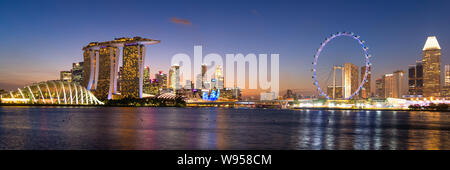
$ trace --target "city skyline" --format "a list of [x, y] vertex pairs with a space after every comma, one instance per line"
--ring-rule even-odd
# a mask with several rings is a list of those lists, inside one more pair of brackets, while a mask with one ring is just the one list
[[[154, 2], [153, 6], [162, 7], [173, 5], [176, 10], [185, 4], [195, 9], [202, 9], [210, 7], [210, 9], [202, 12], [183, 10], [155, 11], [160, 12], [158, 16], [151, 16], [145, 12], [140, 11], [138, 17], [127, 20], [125, 24], [110, 25], [108, 21], [112, 20], [100, 12], [111, 13], [118, 8], [120, 3], [114, 1], [110, 4], [111, 10], [99, 9], [92, 14], [96, 19], [86, 18], [80, 14], [72, 17], [67, 15], [82, 4], [60, 4], [56, 2], [45, 1], [40, 3], [32, 2], [26, 6], [12, 2], [0, 2], [0, 8], [4, 16], [13, 9], [27, 11], [14, 17], [4, 18], [0, 32], [4, 34], [5, 39], [0, 46], [0, 56], [2, 60], [0, 67], [0, 87], [9, 90], [34, 82], [58, 79], [60, 71], [70, 70], [72, 63], [83, 61], [82, 46], [92, 41], [107, 41], [112, 37], [135, 36], [150, 37], [163, 40], [160, 44], [151, 48], [144, 65], [150, 67], [150, 72], [155, 73], [161, 70], [165, 72], [170, 68], [170, 58], [177, 53], [193, 53], [193, 45], [204, 45], [204, 55], [213, 52], [221, 54], [238, 52], [247, 53], [280, 53], [280, 80], [281, 94], [287, 89], [301, 89], [312, 91], [316, 90], [311, 81], [303, 81], [311, 78], [311, 57], [321, 41], [331, 33], [338, 31], [353, 31], [365, 38], [373, 56], [372, 80], [395, 70], [407, 70], [409, 64], [421, 58], [422, 49], [428, 36], [436, 36], [442, 48], [442, 64], [450, 63], [447, 56], [450, 42], [446, 37], [450, 37], [448, 13], [444, 7], [450, 2], [442, 1], [407, 3], [392, 2], [390, 6], [383, 6], [382, 2], [359, 3], [355, 1], [347, 1], [348, 6], [331, 1], [328, 5], [309, 3], [299, 3], [290, 1], [273, 6], [269, 3], [257, 4], [250, 2], [221, 2], [224, 6], [229, 7], [231, 12], [229, 16], [216, 15], [217, 11], [223, 12], [224, 8], [220, 8], [211, 3], [201, 1], [190, 4], [181, 2], [170, 4], [163, 2]], [[338, 39], [336, 43], [332, 44], [322, 58], [329, 58], [337, 56], [350, 56], [349, 62], [362, 58], [361, 50], [353, 47], [352, 42]], [[348, 8], [366, 8], [370, 11], [382, 10], [388, 14], [379, 16], [358, 10], [344, 14], [338, 11]], [[312, 10], [328, 10], [338, 15], [332, 17], [319, 15], [314, 17], [306, 13]], [[88, 29], [87, 24], [98, 23], [102, 29]], [[29, 19], [32, 12], [42, 13], [41, 16]], [[94, 2], [91, 7], [81, 8], [85, 10], [98, 7], [99, 2]], [[125, 4], [124, 10], [128, 11], [136, 5]], [[344, 18], [338, 23], [334, 23], [333, 17]], [[40, 5], [45, 6], [47, 12], [39, 12]], [[112, 18], [122, 18], [127, 16], [117, 14]], [[233, 24], [241, 25], [241, 30], [234, 28]], [[371, 28], [374, 24], [381, 25], [376, 30]], [[262, 41], [268, 38], [273, 39], [273, 42]], [[69, 31], [70, 35], [63, 35], [63, 31]], [[42, 31], [45, 27], [54, 32]], [[239, 37], [238, 42], [231, 39]], [[201, 14], [212, 14], [207, 17]], [[305, 5], [312, 8], [306, 10]], [[314, 20], [322, 20], [320, 24]], [[67, 25], [59, 25], [64, 21]], [[23, 30], [28, 25], [30, 29]], [[303, 69], [297, 69], [299, 64]], [[362, 15], [355, 16], [355, 12]], [[382, 16], [392, 16], [387, 18]]]

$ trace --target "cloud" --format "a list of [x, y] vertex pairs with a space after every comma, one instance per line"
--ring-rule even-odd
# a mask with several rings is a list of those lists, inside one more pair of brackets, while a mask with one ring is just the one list
[[191, 21], [190, 21], [186, 19], [181, 19], [176, 17], [172, 17], [170, 20], [172, 23], [186, 25], [191, 25]]

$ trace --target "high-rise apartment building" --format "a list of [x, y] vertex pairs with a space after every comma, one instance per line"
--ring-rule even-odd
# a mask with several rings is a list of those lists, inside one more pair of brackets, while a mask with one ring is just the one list
[[438, 42], [436, 37], [435, 36], [431, 36], [427, 38], [427, 39], [422, 52], [423, 70], [423, 96], [426, 97], [436, 97], [440, 96], [441, 84], [441, 49]]

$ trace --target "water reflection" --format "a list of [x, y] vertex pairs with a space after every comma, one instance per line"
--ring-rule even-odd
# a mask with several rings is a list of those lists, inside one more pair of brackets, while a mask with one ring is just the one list
[[190, 108], [102, 107], [0, 107], [0, 149], [325, 149], [329, 150], [356, 149], [368, 150], [389, 149], [449, 149], [449, 133], [450, 121], [448, 113], [431, 112], [371, 111], [338, 111], [312, 110], [302, 111], [259, 109]]

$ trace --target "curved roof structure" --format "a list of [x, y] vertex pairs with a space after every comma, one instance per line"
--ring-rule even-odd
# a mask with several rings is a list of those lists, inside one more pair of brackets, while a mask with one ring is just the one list
[[100, 101], [88, 90], [84, 87], [75, 83], [60, 81], [49, 81], [37, 83], [27, 86], [18, 89], [5, 94], [1, 94], [0, 96], [2, 103], [14, 103], [37, 104], [50, 104], [73, 105], [103, 105], [104, 103]]

